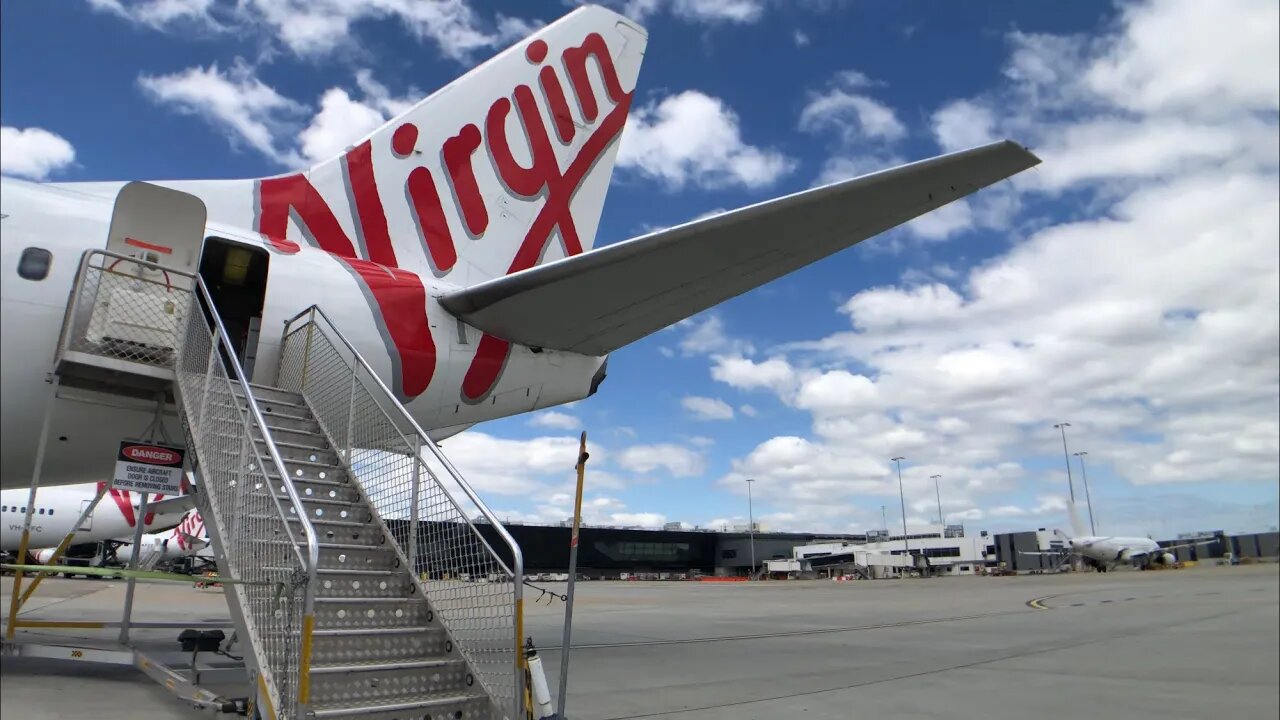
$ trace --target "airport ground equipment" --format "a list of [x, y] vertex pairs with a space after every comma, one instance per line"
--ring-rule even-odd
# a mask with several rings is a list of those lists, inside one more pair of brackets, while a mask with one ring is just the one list
[[[205, 282], [197, 272], [110, 250], [85, 252], [70, 298], [50, 377], [50, 398], [30, 491], [35, 496], [58, 388], [75, 387], [122, 398], [158, 398], [175, 409], [185, 433], [189, 481], [211, 537], [220, 575], [239, 580], [224, 589], [243, 657], [249, 707], [238, 707], [197, 687], [195, 666], [183, 673], [140, 653], [129, 629], [155, 625], [131, 621], [127, 599], [119, 646], [104, 648], [20, 637], [16, 630], [60, 625], [20, 616], [22, 571], [15, 573], [4, 651], [13, 654], [133, 663], [181, 696], [206, 707], [282, 718], [385, 720], [428, 717], [470, 720], [524, 717], [524, 663], [522, 640], [522, 565], [519, 547], [463, 478], [319, 307], [309, 308], [285, 323], [276, 378], [270, 385], [251, 383]], [[506, 559], [479, 534], [473, 516], [498, 528]]]

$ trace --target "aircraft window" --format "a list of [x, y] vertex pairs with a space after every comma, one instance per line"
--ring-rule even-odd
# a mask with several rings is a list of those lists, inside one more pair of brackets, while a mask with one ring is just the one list
[[51, 265], [52, 255], [50, 251], [35, 247], [27, 247], [23, 252], [18, 263], [18, 275], [24, 279], [35, 281], [44, 280], [47, 276]]
[[54, 510], [55, 509], [51, 508], [49, 509], [48, 510], [47, 515], [51, 516], [54, 514]]
[[6, 505], [4, 506], [0, 506], [0, 512], [7, 512], [8, 510], [8, 506]]
[[39, 508], [37, 512], [38, 514], [43, 515], [45, 514], [45, 509], [43, 508]]

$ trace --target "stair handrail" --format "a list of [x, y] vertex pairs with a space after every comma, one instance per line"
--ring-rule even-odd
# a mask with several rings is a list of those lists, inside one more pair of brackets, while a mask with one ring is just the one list
[[[299, 547], [299, 540], [289, 521], [290, 516], [280, 498], [270, 488], [275, 485], [262, 469], [274, 507], [305, 577], [302, 601], [302, 616], [298, 625], [299, 637], [297, 648], [297, 683], [286, 696], [274, 677], [271, 684], [276, 691], [282, 717], [301, 717], [310, 703], [310, 671], [311, 633], [314, 626], [315, 598], [319, 560], [319, 538], [288, 472], [282, 457], [250, 386], [244, 369], [227, 341], [229, 335], [203, 278], [196, 274], [187, 274], [194, 279], [194, 287], [208, 314], [201, 313], [200, 302], [191, 302], [186, 320], [188, 324], [194, 320], [192, 314], [199, 313], [211, 319], [213, 324], [210, 340], [210, 364], [217, 362], [212, 358], [222, 349], [231, 366], [225, 374], [229, 389], [238, 385], [244, 396], [244, 404], [235, 406], [251, 447], [253, 443], [252, 433], [255, 425], [261, 434], [269, 462], [279, 477], [279, 483], [296, 512], [306, 547], [305, 554]], [[219, 378], [207, 370], [203, 373], [205, 387]], [[201, 412], [199, 434], [205, 431], [207, 408]], [[176, 365], [181, 350], [175, 348], [175, 384], [178, 383]], [[217, 524], [221, 520], [215, 516], [206, 520]], [[207, 487], [201, 492], [211, 492]]]
[[[243, 367], [226, 343], [228, 334], [205, 283], [200, 275], [193, 275], [201, 297], [216, 325], [214, 340], [227, 350], [227, 354], [234, 366], [236, 379], [245, 397], [246, 404], [254, 422], [261, 430], [266, 448], [274, 468], [279, 475], [290, 502], [299, 509], [298, 516], [306, 538], [307, 552], [305, 558], [295, 542], [293, 547], [308, 575], [306, 614], [311, 615], [314, 610], [314, 588], [319, 562], [319, 540], [310, 518], [300, 510], [304, 507], [301, 497], [296, 490], [268, 426], [245, 375]], [[282, 518], [286, 520], [285, 527], [288, 528], [287, 515], [278, 497], [271, 493]], [[216, 350], [216, 344], [210, 351]]]
[[[319, 539], [283, 461], [275, 441], [249, 385], [246, 374], [229, 342], [229, 335], [208, 288], [199, 273], [141, 259], [107, 249], [89, 249], [81, 255], [55, 349], [55, 359], [61, 359], [78, 341], [80, 332], [88, 332], [93, 310], [101, 302], [102, 278], [109, 274], [129, 277], [135, 281], [162, 286], [175, 294], [171, 315], [178, 306], [185, 311], [174, 331], [172, 353], [162, 362], [146, 362], [141, 364], [172, 369], [174, 399], [185, 409], [182, 416], [192, 437], [194, 457], [205, 465], [213, 464], [198, 455], [209, 417], [207, 402], [210, 388], [225, 381], [227, 393], [233, 397], [236, 384], [244, 395], [244, 404], [234, 403], [234, 422], [238, 422], [260, 472], [267, 479], [268, 464], [278, 475], [287, 501], [293, 505], [302, 528], [302, 541], [291, 524], [282, 499], [272, 491], [268, 491], [292, 552], [285, 557], [296, 557], [302, 581], [302, 618], [298, 618], [299, 644], [295, 652], [286, 653], [290, 663], [296, 659], [297, 683], [286, 696], [273, 676], [270, 684], [283, 714], [303, 713], [309, 703], [310, 630], [314, 623], [315, 586], [319, 561]], [[164, 281], [136, 276], [114, 269], [122, 263], [162, 273]], [[208, 338], [207, 354], [189, 347], [193, 330]], [[121, 359], [117, 354], [98, 348], [77, 348], [83, 352]], [[183, 387], [191, 377], [191, 390], [202, 392], [203, 398], [184, 397]], [[198, 504], [201, 496], [219, 492], [211, 486], [196, 487]], [[254, 442], [255, 426], [266, 449], [265, 458]], [[242, 480], [247, 470], [242, 466], [234, 469], [235, 475]], [[222, 520], [215, 514], [206, 518], [216, 526]], [[190, 286], [174, 282], [175, 277], [189, 280]], [[96, 283], [89, 285], [89, 273], [97, 273]], [[198, 427], [193, 420], [198, 405], [199, 409]], [[188, 371], [183, 364], [192, 360], [192, 369]], [[263, 669], [273, 672], [278, 668], [269, 666]], [[283, 669], [290, 673], [295, 667], [287, 666]]]
[[[351, 369], [354, 375], [357, 366], [365, 371], [382, 395], [389, 400], [399, 417], [408, 424], [421, 440], [417, 447], [427, 447], [436, 459], [498, 535], [511, 553], [512, 563], [508, 566], [479, 531], [475, 524], [449, 490], [438, 481], [419, 453], [413, 460], [427, 470], [428, 477], [436, 481], [438, 488], [454, 507], [475, 536], [492, 555], [496, 563], [512, 577], [514, 622], [513, 650], [515, 661], [515, 694], [513, 710], [517, 715], [522, 715], [524, 670], [523, 665], [523, 558], [521, 549], [510, 533], [479, 496], [431, 437], [411, 415], [362, 354], [337, 327], [335, 323], [319, 305], [314, 304], [284, 321], [280, 351], [280, 365], [283, 366], [285, 346], [294, 323], [305, 317], [309, 317], [308, 322], [315, 326], [315, 318], [322, 318], [333, 336], [350, 352], [354, 365]], [[384, 403], [376, 403], [383, 414], [408, 446], [413, 445], [388, 414]], [[422, 583], [414, 567], [412, 571], [415, 582]], [[415, 473], [414, 483], [421, 483], [421, 474]], [[410, 543], [416, 543], [416, 530]], [[310, 352], [310, 338], [305, 349]], [[347, 456], [346, 462], [350, 465], [352, 458]]]
[[285, 336], [293, 322], [312, 312], [323, 318], [340, 342], [351, 352], [354, 359], [369, 375], [380, 390], [388, 397], [396, 401], [392, 404], [398, 413], [426, 443], [428, 448], [485, 518], [495, 529], [513, 554], [513, 568], [507, 568], [509, 572], [517, 573], [522, 570], [522, 556], [519, 546], [497, 517], [480, 498], [463, 476], [443, 452], [438, 445], [403, 406], [359, 351], [336, 326], [322, 308], [314, 304], [285, 322]]
[[[286, 708], [295, 710], [295, 715], [301, 717], [310, 702], [310, 670], [311, 634], [314, 628], [315, 594], [319, 561], [319, 543], [318, 536], [287, 470], [285, 464], [246, 377], [244, 369], [227, 341], [229, 335], [204, 281], [199, 275], [194, 275], [195, 286], [214, 325], [210, 349], [211, 357], [222, 347], [232, 366], [227, 378], [230, 386], [232, 373], [244, 396], [244, 407], [237, 405], [244, 423], [243, 411], [246, 407], [253, 423], [259, 429], [271, 463], [302, 527], [306, 545], [306, 555], [298, 548], [298, 540], [289, 522], [289, 517], [279, 497], [270, 488], [275, 484], [268, 482], [268, 491], [289, 539], [289, 543], [305, 574], [305, 583], [303, 587], [303, 612], [299, 629], [298, 660], [298, 682], [287, 697], [276, 687], [282, 711], [287, 712]], [[192, 303], [191, 313], [201, 311], [197, 303]], [[252, 445], [252, 426], [248, 426], [249, 440]], [[206, 384], [214, 378], [206, 373]], [[202, 411], [201, 424], [205, 421]], [[263, 476], [268, 480], [264, 468]], [[189, 314], [187, 322], [192, 320]]]

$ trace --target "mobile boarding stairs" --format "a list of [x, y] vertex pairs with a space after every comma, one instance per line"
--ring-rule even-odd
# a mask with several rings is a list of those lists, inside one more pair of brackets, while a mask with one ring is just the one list
[[[88, 251], [81, 259], [50, 376], [51, 398], [62, 388], [79, 387], [124, 396], [152, 397], [177, 411], [185, 436], [188, 480], [212, 541], [230, 612], [244, 690], [239, 695], [217, 694], [201, 686], [201, 678], [229, 677], [226, 666], [201, 665], [194, 655], [185, 670], [164, 663], [130, 637], [130, 629], [168, 626], [130, 620], [134, 582], [130, 578], [119, 643], [107, 648], [31, 634], [60, 624], [27, 620], [17, 612], [41, 576], [20, 596], [22, 573], [16, 574], [4, 648], [6, 654], [133, 663], [194, 705], [264, 718], [333, 718], [371, 720], [513, 720], [526, 718], [520, 550], [506, 530], [320, 307], [311, 307], [285, 323], [276, 375], [270, 386], [250, 383], [204, 280], [194, 272], [109, 250]], [[501, 554], [469, 519], [477, 514], [493, 528]], [[32, 491], [38, 484], [49, 420], [46, 413]], [[118, 624], [64, 623], [76, 627]]]

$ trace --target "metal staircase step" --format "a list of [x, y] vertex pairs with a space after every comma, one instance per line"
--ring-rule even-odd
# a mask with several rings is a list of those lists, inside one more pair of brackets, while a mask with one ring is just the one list
[[[323, 452], [334, 453], [328, 441], [322, 434], [275, 428], [268, 423], [272, 439], [281, 451], [282, 458], [286, 456], [285, 449], [291, 449], [312, 453]], [[251, 430], [253, 440], [265, 458], [269, 455], [266, 450], [266, 444], [257, 426], [253, 426]], [[241, 436], [215, 432], [209, 434], [224, 440], [228, 439], [238, 442]]]
[[[255, 400], [260, 406], [275, 405], [284, 407], [304, 409], [309, 413], [309, 407], [302, 396], [278, 390], [274, 393], [259, 394], [255, 393]], [[233, 392], [235, 397], [243, 402], [244, 395], [240, 388], [233, 386]]]
[[[294, 404], [306, 404], [301, 394], [269, 386], [253, 383], [249, 383], [250, 388], [256, 400], [261, 401], [277, 400], [287, 402]], [[233, 385], [233, 391], [238, 395], [242, 394], [241, 389]]]
[[357, 628], [316, 630], [313, 634], [312, 646], [313, 650], [312, 661], [317, 664], [340, 664], [346, 662], [385, 662], [408, 661], [449, 655], [453, 648], [445, 630], [438, 626], [397, 626], [382, 628]]
[[[358, 493], [353, 489], [348, 489], [344, 492], [340, 493], [338, 488], [328, 487], [317, 493], [311, 488], [306, 488], [295, 485], [295, 489], [307, 510], [309, 515], [315, 515], [311, 511], [316, 508], [324, 509], [326, 515], [340, 509], [347, 509], [352, 510], [351, 516], [355, 515], [355, 510], [362, 509], [359, 503]], [[276, 497], [283, 503], [291, 501], [282, 484], [277, 481], [272, 484]], [[342, 520], [348, 516], [340, 516]], [[342, 497], [345, 493], [349, 497]], [[312, 490], [311, 494], [305, 491]]]
[[384, 572], [382, 576], [358, 575], [346, 570], [329, 569], [319, 571], [318, 584], [315, 590], [317, 597], [334, 598], [371, 599], [402, 599], [419, 597], [418, 588], [406, 572], [398, 571], [364, 571], [368, 572]]
[[[343, 537], [321, 538], [327, 542], [360, 542], [357, 531], [364, 530], [378, 533], [370, 540], [369, 544], [382, 544], [378, 539], [382, 534], [380, 529], [372, 527], [368, 521], [342, 520], [325, 516], [320, 517], [312, 517], [311, 521], [318, 534], [333, 532], [339, 535], [346, 534], [351, 534], [350, 538]], [[252, 513], [247, 516], [256, 520], [267, 520], [278, 523], [278, 516]], [[300, 523], [295, 513], [285, 519], [288, 523]]]
[[313, 663], [311, 671], [313, 675], [328, 674], [340, 674], [370, 672], [390, 672], [408, 670], [416, 670], [446, 668], [462, 664], [462, 660], [447, 658], [431, 658], [425, 659], [390, 661], [377, 661], [323, 664]]
[[316, 422], [309, 408], [282, 404], [273, 404], [260, 402], [259, 407], [269, 426], [274, 419], [282, 421], [293, 421]]
[[318, 665], [334, 665], [344, 663], [386, 662], [408, 661], [431, 657], [445, 656], [452, 651], [452, 645], [445, 630], [439, 626], [403, 626], [371, 628], [318, 629], [312, 633], [312, 663]]
[[312, 523], [315, 529], [322, 548], [326, 545], [338, 543], [356, 545], [367, 548], [389, 548], [389, 541], [380, 528], [369, 524], [322, 521]]
[[265, 423], [273, 438], [278, 440], [293, 441], [297, 436], [301, 436], [322, 439], [319, 423], [310, 419], [298, 419], [277, 415], [264, 414]]
[[[318, 484], [349, 485], [349, 476], [345, 468], [336, 461], [336, 452], [310, 450], [301, 457], [292, 457], [282, 449], [281, 454], [286, 470], [295, 484], [305, 481]], [[238, 463], [241, 455], [238, 449], [217, 448], [211, 453]], [[269, 457], [263, 442], [257, 441], [259, 455], [266, 461]], [[268, 461], [266, 473], [267, 477], [278, 478], [279, 474]], [[325, 462], [326, 454], [335, 458], [332, 462]], [[251, 452], [248, 457], [256, 459]], [[319, 458], [312, 461], [312, 457]]]
[[[361, 505], [344, 504], [338, 507], [331, 507], [318, 503], [308, 505], [305, 500], [303, 510], [319, 533], [321, 525], [334, 529], [359, 528], [365, 528], [369, 526], [372, 520], [369, 510]], [[286, 519], [290, 522], [298, 522], [297, 517], [298, 510], [291, 505], [282, 503], [288, 516]]]
[[490, 705], [483, 693], [477, 690], [473, 693], [445, 693], [404, 698], [392, 701], [342, 705], [312, 705], [313, 714], [317, 719], [338, 718], [345, 720], [467, 720], [488, 720], [492, 717]]
[[434, 613], [421, 598], [331, 598], [318, 597], [315, 601], [315, 614], [317, 627], [325, 629], [347, 629], [384, 628], [427, 625], [435, 621]]
[[[338, 464], [338, 454], [329, 444], [327, 440], [317, 437], [309, 438], [308, 442], [292, 442], [272, 437], [283, 460], [288, 461], [293, 460], [315, 462], [325, 464]], [[255, 434], [254, 441], [262, 452], [266, 453], [266, 446], [260, 435]]]
[[[257, 404], [264, 417], [274, 415], [299, 419], [315, 419], [309, 407], [304, 403], [297, 403], [275, 400], [266, 400], [256, 399]], [[242, 410], [247, 409], [247, 403], [241, 393], [237, 393], [229, 398], [225, 396], [210, 401], [210, 404], [225, 408], [232, 407]]]
[[[359, 491], [353, 484], [330, 480], [294, 480], [293, 486], [298, 495], [306, 502], [342, 503], [348, 505], [355, 505], [361, 503], [362, 499]], [[285, 492], [283, 483], [273, 480], [273, 486], [278, 496]]]
[[[348, 498], [350, 502], [361, 502], [359, 490], [357, 486], [349, 481], [344, 474], [338, 477], [331, 476], [326, 473], [326, 478], [293, 478], [291, 483], [300, 496], [335, 499]], [[279, 479], [278, 473], [270, 470], [265, 477], [278, 492], [285, 492], [284, 485]]]
[[386, 663], [344, 664], [329, 666], [313, 666], [311, 672], [311, 695], [313, 704], [322, 706], [330, 702], [340, 702], [344, 705], [399, 701], [408, 698], [455, 692], [464, 692], [475, 686], [475, 679], [461, 658]]
[[[329, 439], [318, 433], [313, 434], [291, 433], [293, 437], [278, 437], [274, 432], [270, 434], [276, 447], [283, 448], [279, 455], [284, 455], [283, 450], [305, 450], [313, 452], [319, 451], [324, 452], [333, 452], [336, 460], [338, 455], [329, 444]], [[253, 431], [253, 442], [262, 447], [266, 447], [266, 442], [262, 437], [262, 433], [255, 427]]]
[[[339, 570], [343, 569], [366, 570], [399, 570], [403, 565], [398, 556], [389, 546], [347, 543], [321, 542], [318, 569], [323, 570]], [[280, 544], [293, 544], [288, 539], [273, 539], [265, 542]]]
[[[324, 465], [338, 465], [338, 454], [329, 445], [327, 441], [320, 437], [307, 436], [299, 441], [298, 437], [291, 441], [287, 441], [276, 437], [273, 432], [273, 439], [283, 460], [288, 461], [306, 461]], [[253, 439], [259, 453], [265, 459], [270, 457], [266, 444], [255, 428], [253, 435]], [[223, 439], [232, 439], [238, 442], [240, 436], [230, 436], [219, 432], [210, 434]]]

